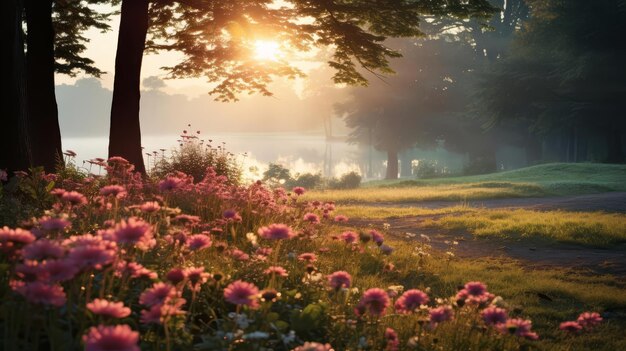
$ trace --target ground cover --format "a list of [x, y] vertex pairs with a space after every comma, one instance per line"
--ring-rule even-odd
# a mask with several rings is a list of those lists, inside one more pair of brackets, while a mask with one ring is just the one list
[[372, 181], [364, 183], [360, 189], [348, 190], [323, 190], [309, 192], [308, 197], [322, 200], [335, 201], [339, 203], [387, 202], [410, 202], [443, 200], [448, 201], [465, 201], [481, 199], [529, 197], [559, 196], [618, 191], [626, 191], [626, 165], [594, 164], [565, 164], [557, 163], [533, 166], [516, 170], [483, 175], [419, 180]]
[[384, 207], [362, 206], [346, 206], [341, 208], [341, 212], [351, 218], [370, 219], [377, 219], [407, 217], [421, 217], [420, 226], [426, 228], [433, 228], [445, 230], [459, 230], [466, 231], [479, 238], [497, 237], [514, 241], [524, 240], [545, 243], [555, 242], [576, 244], [593, 247], [604, 247], [609, 248], [626, 242], [626, 214], [597, 212], [540, 211], [521, 209], [493, 209], [464, 206], [457, 206], [431, 209], [415, 207]]
[[271, 190], [258, 183], [241, 187], [210, 171], [199, 184], [179, 172], [154, 181], [133, 174], [124, 159], [109, 160], [107, 176], [69, 179], [52, 175], [28, 175], [20, 181], [46, 189], [35, 196], [52, 197], [46, 211], [14, 228], [0, 228], [0, 299], [0, 341], [4, 350], [45, 349], [74, 349], [101, 350], [104, 346], [127, 350], [267, 350], [354, 350], [419, 350], [586, 349], [611, 350], [623, 348], [623, 341], [618, 336], [624, 326], [623, 312], [626, 305], [623, 282], [609, 276], [586, 276], [567, 271], [530, 271], [512, 261], [477, 261], [457, 258], [453, 242], [448, 253], [432, 249], [425, 238], [409, 241], [394, 237], [382, 228], [345, 228], [346, 218], [335, 214], [335, 204], [303, 200], [304, 189]]

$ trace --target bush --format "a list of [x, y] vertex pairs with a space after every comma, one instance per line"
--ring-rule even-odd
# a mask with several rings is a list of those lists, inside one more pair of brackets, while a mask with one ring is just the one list
[[413, 169], [415, 175], [419, 178], [435, 178], [438, 174], [437, 165], [437, 161], [431, 160], [427, 160], [419, 160], [418, 164]]
[[343, 175], [338, 179], [334, 178], [330, 179], [328, 183], [328, 187], [332, 189], [354, 189], [359, 187], [362, 179], [361, 175], [356, 172], [352, 171]]
[[183, 140], [178, 149], [173, 151], [169, 158], [162, 157], [161, 160], [156, 161], [154, 166], [150, 173], [154, 178], [161, 178], [168, 174], [179, 172], [184, 173], [193, 177], [194, 182], [198, 182], [203, 179], [209, 167], [213, 169], [217, 175], [223, 175], [233, 184], [238, 184], [241, 179], [242, 170], [236, 160], [235, 155], [229, 152], [222, 146], [216, 148], [211, 146], [210, 144], [206, 145], [200, 140], [198, 136], [187, 136], [185, 132], [182, 136]]
[[285, 184], [285, 188], [302, 187], [309, 189], [313, 189], [318, 188], [322, 186], [324, 181], [320, 173], [312, 174], [314, 173], [305, 173], [301, 174], [297, 174], [294, 180], [294, 178], [289, 182]]

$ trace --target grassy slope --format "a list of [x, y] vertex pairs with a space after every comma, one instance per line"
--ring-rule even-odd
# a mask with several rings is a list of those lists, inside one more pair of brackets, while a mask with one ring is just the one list
[[529, 167], [516, 170], [483, 175], [420, 180], [375, 181], [364, 183], [362, 188], [351, 190], [310, 191], [308, 197], [320, 200], [326, 200], [344, 203], [373, 202], [407, 202], [437, 200], [458, 201], [494, 198], [521, 197], [533, 197], [569, 195], [615, 191], [626, 191], [626, 165], [590, 164], [570, 164], [556, 163]]

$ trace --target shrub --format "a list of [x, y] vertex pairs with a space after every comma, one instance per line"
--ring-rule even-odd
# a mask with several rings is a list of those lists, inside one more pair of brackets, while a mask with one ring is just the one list
[[354, 189], [359, 187], [362, 179], [361, 175], [356, 172], [352, 171], [343, 175], [338, 179], [334, 178], [330, 179], [328, 183], [328, 187], [332, 189]]
[[419, 178], [432, 178], [436, 177], [439, 173], [437, 169], [437, 161], [433, 160], [429, 160], [423, 159], [424, 160], [419, 160], [418, 164], [413, 169], [415, 175]]
[[321, 187], [323, 184], [324, 179], [320, 173], [312, 174], [314, 173], [305, 173], [301, 174], [296, 174], [296, 177], [291, 179], [292, 180], [285, 184], [285, 188], [302, 187], [308, 189], [313, 189]]
[[184, 132], [182, 136], [182, 141], [178, 149], [174, 150], [169, 158], [163, 157], [155, 162], [154, 166], [150, 172], [151, 176], [156, 178], [160, 178], [175, 172], [181, 172], [193, 177], [194, 182], [198, 182], [202, 180], [206, 173], [208, 168], [212, 168], [217, 174], [225, 176], [228, 181], [234, 184], [238, 184], [241, 179], [242, 170], [233, 153], [227, 151], [224, 146], [213, 147], [211, 144], [206, 144], [196, 135], [188, 135]]

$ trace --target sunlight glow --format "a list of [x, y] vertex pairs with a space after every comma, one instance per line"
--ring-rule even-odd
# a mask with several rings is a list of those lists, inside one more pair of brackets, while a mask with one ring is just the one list
[[277, 61], [281, 53], [280, 46], [276, 41], [257, 40], [254, 45], [254, 50], [255, 54], [254, 59], [262, 61]]

